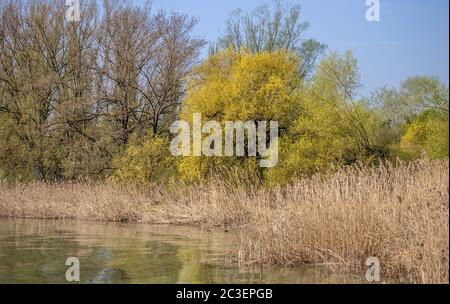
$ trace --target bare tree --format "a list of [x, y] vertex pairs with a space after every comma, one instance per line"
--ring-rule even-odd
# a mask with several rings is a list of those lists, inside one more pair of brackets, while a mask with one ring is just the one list
[[122, 144], [126, 144], [131, 133], [144, 131], [150, 128], [155, 135], [161, 132], [161, 123], [166, 117], [174, 115], [184, 93], [184, 82], [189, 72], [198, 59], [199, 53], [204, 44], [202, 39], [191, 37], [196, 21], [185, 16], [173, 13], [169, 15], [162, 11], [154, 16], [150, 15], [150, 8], [111, 7], [107, 5], [106, 16], [99, 34], [99, 43], [101, 50], [99, 69], [99, 75], [102, 79], [100, 90], [100, 99], [106, 103], [106, 111], [116, 123], [119, 131], [118, 138]]
[[[192, 30], [198, 21], [185, 15], [173, 13], [169, 15], [162, 11], [156, 16], [156, 26], [161, 38], [158, 43], [158, 51], [152, 59], [151, 64], [146, 67], [143, 71], [141, 79], [141, 87], [140, 91], [143, 100], [140, 113], [142, 113], [143, 121], [148, 121], [154, 135], [168, 130], [167, 122], [173, 119], [177, 112], [179, 106], [185, 93], [186, 87], [184, 83], [192, 68], [197, 62], [200, 50], [206, 43], [201, 39], [191, 37]], [[161, 130], [161, 125], [165, 125], [166, 128]]]
[[299, 5], [285, 5], [279, 0], [274, 0], [272, 7], [265, 5], [260, 6], [250, 12], [244, 12], [240, 9], [233, 12], [226, 22], [225, 32], [210, 49], [211, 54], [219, 50], [229, 48], [239, 51], [245, 50], [253, 53], [266, 52], [272, 52], [280, 50], [285, 51], [292, 51], [300, 55], [301, 61], [300, 71], [303, 77], [307, 77], [311, 73], [317, 59], [325, 51], [326, 46], [314, 40], [304, 38], [304, 34], [310, 25], [306, 22], [301, 22], [300, 17], [301, 9]]
[[138, 82], [143, 70], [149, 65], [156, 50], [158, 36], [155, 30], [154, 21], [149, 12], [150, 7], [137, 8], [126, 5], [114, 5], [106, 4], [105, 17], [97, 34], [100, 50], [97, 69], [99, 80], [99, 99], [102, 103], [103, 110], [109, 122], [113, 125], [114, 137], [118, 145], [125, 145], [128, 141], [129, 135], [136, 130], [139, 120], [137, 116], [139, 94]]
[[155, 134], [163, 132], [165, 121], [175, 115], [184, 92], [186, 78], [191, 68], [195, 64], [204, 41], [191, 35], [196, 21], [183, 15], [160, 13], [152, 14], [150, 6], [137, 7], [124, 0], [105, 0], [101, 10], [96, 0], [81, 0], [81, 21], [69, 22], [65, 19], [66, 7], [64, 0], [0, 0], [0, 7], [0, 158], [0, 166], [10, 168], [10, 173], [29, 178], [48, 179], [102, 175], [111, 169], [111, 159], [127, 144], [131, 133], [145, 134], [149, 129]]

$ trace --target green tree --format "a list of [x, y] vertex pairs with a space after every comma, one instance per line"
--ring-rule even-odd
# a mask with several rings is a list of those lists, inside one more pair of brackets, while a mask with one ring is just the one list
[[421, 76], [416, 76], [407, 79], [401, 83], [400, 88], [396, 89], [394, 88], [390, 89], [384, 88], [375, 92], [370, 104], [383, 118], [386, 127], [385, 132], [385, 137], [390, 136], [390, 157], [393, 159], [398, 157], [407, 160], [425, 156], [432, 158], [443, 158], [448, 157], [448, 123], [449, 103], [448, 86], [440, 81], [437, 77]]
[[449, 94], [448, 86], [441, 82], [438, 77], [420, 76], [416, 76], [409, 78], [402, 82], [398, 89], [392, 88], [383, 88], [375, 92], [372, 101], [373, 107], [381, 109], [384, 115], [391, 125], [398, 126], [409, 123], [419, 114], [427, 110], [435, 110], [448, 115], [449, 109]]
[[267, 171], [266, 178], [272, 183], [283, 183], [302, 176], [332, 170], [346, 164], [350, 164], [360, 161], [370, 163], [385, 155], [383, 139], [379, 132], [382, 122], [375, 112], [371, 111], [365, 103], [356, 99], [357, 93], [360, 86], [356, 60], [349, 51], [343, 55], [332, 53], [321, 61], [315, 74], [309, 84], [303, 88], [301, 98], [301, 110], [288, 131], [281, 140], [280, 161], [278, 166]]
[[401, 139], [400, 148], [410, 155], [408, 157], [415, 158], [423, 156], [433, 159], [439, 159], [448, 158], [449, 154], [449, 121], [448, 116], [444, 115], [439, 111], [435, 110], [427, 110], [416, 117], [411, 123], [406, 126], [405, 133]]
[[113, 161], [113, 165], [116, 169], [112, 178], [118, 181], [143, 183], [152, 182], [165, 182], [169, 181], [176, 176], [176, 167], [177, 163], [176, 158], [171, 155], [169, 150], [170, 142], [167, 138], [156, 136], [149, 134], [142, 140], [138, 140], [136, 136], [132, 136], [130, 142], [125, 151], [122, 155], [116, 157]]

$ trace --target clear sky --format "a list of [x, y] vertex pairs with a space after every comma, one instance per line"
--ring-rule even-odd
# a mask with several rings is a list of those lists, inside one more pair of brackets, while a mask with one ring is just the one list
[[[310, 28], [306, 34], [307, 38], [313, 38], [328, 45], [329, 49], [341, 52], [350, 49], [358, 59], [361, 77], [364, 87], [361, 91], [362, 95], [367, 95], [375, 89], [386, 85], [391, 86], [398, 86], [399, 82], [410, 76], [421, 75], [435, 75], [448, 84], [449, 76], [449, 0], [381, 0], [380, 22], [369, 23], [365, 17], [367, 7], [364, 0], [288, 0], [288, 2], [302, 5], [302, 19], [310, 23]], [[199, 22], [195, 32], [209, 41], [214, 41], [224, 28], [224, 22], [231, 11], [237, 8], [248, 10], [262, 4], [270, 3], [270, 0], [153, 0], [153, 5], [155, 9], [163, 8], [187, 14], [198, 18]], [[135, 0], [136, 4], [144, 1]]]

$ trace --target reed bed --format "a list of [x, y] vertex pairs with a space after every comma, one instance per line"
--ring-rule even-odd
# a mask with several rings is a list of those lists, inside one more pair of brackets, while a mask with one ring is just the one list
[[365, 263], [368, 257], [376, 257], [380, 261], [382, 277], [398, 281], [417, 283], [448, 283], [449, 227], [449, 188], [448, 161], [418, 161], [410, 163], [394, 165], [387, 163], [374, 167], [356, 166], [345, 168], [329, 176], [318, 175], [300, 180], [286, 186], [273, 188], [244, 186], [233, 186], [217, 180], [203, 185], [170, 187], [160, 185], [142, 186], [120, 185], [112, 183], [70, 183], [50, 184], [42, 183], [22, 184], [11, 186], [0, 184], [0, 217], [54, 219], [71, 219], [150, 223], [163, 223], [226, 227], [236, 229], [241, 237], [240, 251], [236, 253], [241, 263], [259, 263], [292, 265], [315, 264], [326, 264], [332, 272], [346, 272], [363, 275], [367, 267]]
[[370, 168], [347, 168], [327, 178], [316, 177], [299, 181], [285, 189], [279, 189], [270, 193], [261, 192], [254, 198], [255, 202], [259, 202], [243, 236], [242, 251], [243, 259], [271, 263], [291, 264], [322, 263], [334, 271], [364, 274], [367, 268], [365, 264], [368, 257], [379, 258], [382, 276], [400, 281], [418, 283], [448, 283], [449, 231], [449, 195], [448, 162], [439, 161], [430, 163], [422, 161], [395, 167], [389, 164]]

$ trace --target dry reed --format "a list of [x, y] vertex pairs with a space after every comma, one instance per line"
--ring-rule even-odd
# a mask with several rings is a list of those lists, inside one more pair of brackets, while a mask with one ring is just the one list
[[162, 186], [127, 186], [107, 183], [99, 184], [68, 183], [58, 184], [35, 183], [11, 186], [0, 184], [0, 216], [14, 218], [73, 219], [151, 223], [164, 223], [232, 227], [238, 230], [241, 236], [241, 248], [238, 254], [242, 262], [258, 262], [274, 264], [324, 264], [334, 271], [363, 274], [366, 268], [365, 262], [368, 257], [376, 257], [380, 260], [382, 274], [385, 278], [416, 283], [448, 283], [449, 227], [449, 190], [448, 161], [419, 161], [395, 166], [388, 163], [377, 167], [349, 167], [327, 177], [317, 175], [311, 178], [303, 179], [285, 187], [267, 188], [236, 187], [231, 189], [229, 185], [218, 181], [206, 185], [182, 186], [172, 189]]

